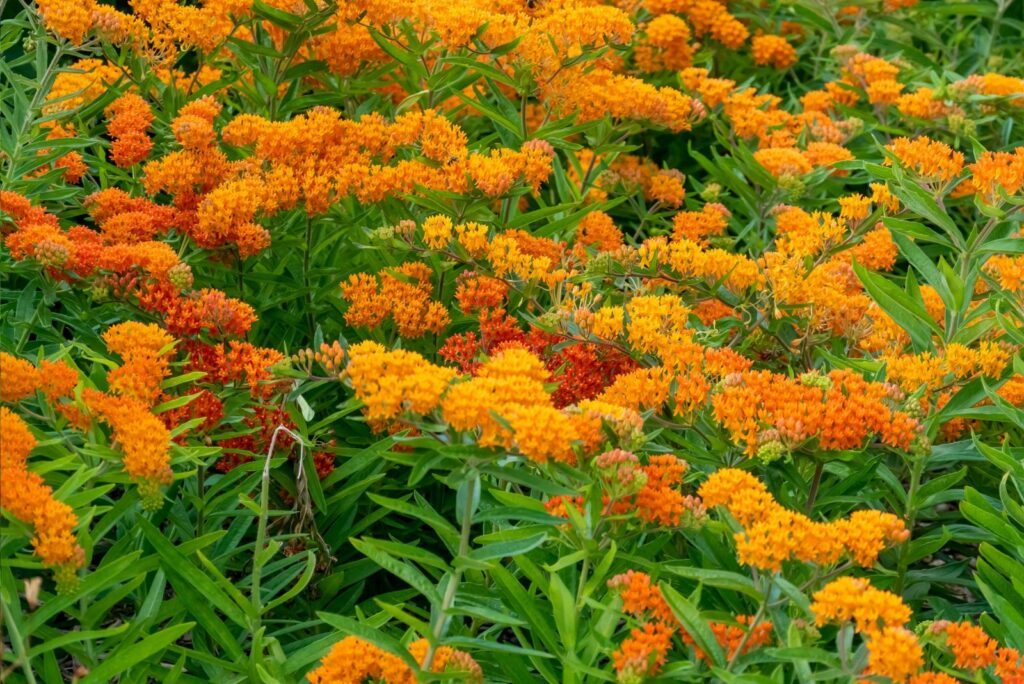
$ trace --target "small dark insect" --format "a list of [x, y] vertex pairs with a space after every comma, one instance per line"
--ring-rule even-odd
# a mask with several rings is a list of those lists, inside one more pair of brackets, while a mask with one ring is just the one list
[[540, 2], [540, 0], [524, 0], [526, 5], [528, 9], [536, 9]]

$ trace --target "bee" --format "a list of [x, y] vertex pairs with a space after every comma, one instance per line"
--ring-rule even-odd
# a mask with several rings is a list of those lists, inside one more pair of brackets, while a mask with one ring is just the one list
[[526, 7], [531, 10], [535, 9], [540, 5], [540, 0], [524, 0]]

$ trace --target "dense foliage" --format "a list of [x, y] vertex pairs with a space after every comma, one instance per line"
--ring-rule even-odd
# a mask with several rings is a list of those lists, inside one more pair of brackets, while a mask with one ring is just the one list
[[183, 4], [175, 0], [40, 0], [20, 6], [0, 1], [0, 262], [3, 274], [0, 357], [0, 682], [655, 682], [1024, 682], [1024, 3], [1017, 0], [215, 0]]

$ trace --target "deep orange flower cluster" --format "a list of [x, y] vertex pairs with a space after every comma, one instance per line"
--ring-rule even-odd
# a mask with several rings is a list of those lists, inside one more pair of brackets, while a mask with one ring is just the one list
[[[664, 665], [672, 645], [672, 637], [678, 633], [686, 645], [694, 647], [696, 658], [707, 661], [711, 660], [695, 643], [691, 635], [682, 627], [665, 601], [659, 588], [653, 584], [649, 575], [631, 570], [610, 579], [607, 586], [617, 592], [622, 600], [624, 612], [641, 621], [640, 625], [631, 629], [630, 634], [613, 654], [613, 660], [620, 682], [633, 682], [657, 675]], [[716, 640], [730, 659], [740, 650], [745, 653], [770, 642], [774, 628], [772, 622], [767, 620], [755, 622], [749, 615], [737, 615], [734, 623], [712, 622], [710, 626]]]
[[770, 65], [777, 69], [786, 69], [796, 63], [798, 59], [796, 51], [790, 43], [783, 36], [767, 34], [753, 37], [751, 46], [754, 63], [760, 65]]
[[138, 486], [143, 505], [149, 507], [161, 504], [160, 487], [171, 482], [174, 476], [170, 466], [170, 433], [161, 420], [152, 414], [145, 403], [130, 396], [115, 396], [87, 388], [82, 395], [83, 400], [91, 412], [112, 428], [112, 435], [123, 454], [124, 469]]
[[[602, 492], [602, 516], [612, 515], [629, 517], [635, 514], [637, 519], [646, 524], [671, 527], [700, 522], [706, 517], [703, 505], [696, 497], [682, 494], [679, 488], [688, 466], [686, 462], [671, 454], [651, 455], [646, 465], [641, 465], [636, 454], [620, 449], [614, 449], [598, 455], [592, 462], [600, 477]], [[584, 497], [554, 496], [545, 503], [546, 510], [553, 515], [567, 517], [566, 506], [572, 506], [582, 513], [585, 505]]]
[[431, 299], [433, 287], [431, 281], [432, 271], [425, 263], [407, 262], [390, 271], [383, 271], [375, 277], [364, 273], [354, 274], [341, 284], [342, 296], [350, 304], [344, 316], [347, 323], [355, 327], [377, 328], [388, 316], [392, 319], [400, 335], [410, 339], [420, 337], [428, 332], [441, 333], [449, 323], [449, 314], [444, 305]]
[[1020, 653], [1016, 648], [1002, 647], [979, 626], [966, 622], [953, 623], [946, 621], [937, 621], [930, 626], [931, 633], [945, 635], [946, 645], [954, 655], [954, 665], [958, 668], [975, 671], [994, 666], [996, 675], [1000, 680], [1009, 684], [1017, 684], [1024, 679], [1024, 662]]
[[[336, 643], [322, 661], [321, 665], [306, 676], [312, 684], [361, 684], [368, 679], [395, 684], [415, 684], [419, 681], [414, 671], [399, 657], [387, 652], [372, 644], [356, 637], [349, 636]], [[483, 677], [479, 665], [467, 653], [441, 645], [434, 651], [429, 671], [440, 673], [460, 673], [463, 681], [482, 683]], [[421, 667], [425, 664], [429, 644], [424, 638], [409, 644], [408, 651]]]
[[95, 0], [76, 2], [69, 0], [45, 0], [37, 4], [49, 30], [77, 45], [83, 43], [91, 32], [117, 45], [131, 42], [138, 51], [157, 61], [172, 60], [178, 53], [177, 45], [186, 48], [196, 46], [209, 53], [230, 34], [234, 26], [233, 16], [240, 16], [248, 12], [252, 0], [209, 0], [200, 7], [183, 5], [174, 0], [144, 0], [132, 4], [133, 14], [127, 14]]
[[84, 552], [77, 542], [74, 532], [78, 520], [71, 507], [53, 498], [53, 489], [45, 484], [42, 477], [28, 469], [28, 456], [37, 443], [25, 422], [8, 408], [0, 406], [0, 478], [3, 482], [0, 492], [0, 507], [8, 511], [16, 518], [33, 528], [32, 543], [36, 553], [45, 565], [55, 568], [58, 584], [63, 588], [71, 588], [74, 582], [75, 571], [84, 564]]
[[958, 177], [964, 167], [964, 157], [962, 153], [954, 151], [946, 144], [922, 136], [914, 139], [898, 138], [887, 146], [887, 150], [898, 160], [900, 164], [928, 183], [935, 183], [941, 186], [949, 183]]
[[53, 362], [43, 359], [37, 367], [23, 359], [18, 358], [9, 353], [0, 351], [0, 401], [7, 403], [17, 402], [34, 395], [37, 390], [41, 391], [50, 403], [54, 403], [60, 398], [70, 396], [78, 382], [78, 375], [76, 371], [61, 360]]
[[701, 486], [698, 493], [707, 507], [723, 506], [745, 529], [735, 535], [738, 559], [743, 563], [774, 572], [780, 572], [784, 561], [793, 560], [827, 566], [833, 565], [845, 555], [862, 567], [871, 567], [885, 547], [908, 540], [909, 534], [902, 520], [891, 514], [873, 510], [856, 511], [846, 518], [829, 523], [816, 522], [804, 515], [780, 506], [761, 482], [748, 472], [735, 469], [722, 469], [712, 474]]
[[752, 371], [726, 377], [721, 389], [713, 394], [711, 400], [715, 418], [729, 430], [735, 440], [744, 446], [747, 454], [771, 460], [797, 448], [814, 438], [824, 450], [843, 450], [861, 447], [869, 437], [876, 436], [886, 444], [906, 451], [920, 431], [917, 421], [905, 412], [894, 408], [891, 388], [881, 383], [867, 382], [859, 373], [845, 369], [830, 371], [827, 376], [809, 372], [796, 379], [766, 371]]
[[152, 141], [146, 132], [153, 120], [153, 114], [147, 102], [136, 93], [128, 93], [118, 98], [106, 108], [105, 112], [108, 120], [107, 131], [114, 140], [111, 150], [112, 158], [118, 167], [130, 167], [143, 161], [148, 155], [152, 147]]
[[352, 195], [366, 204], [414, 192], [417, 187], [463, 193], [478, 192], [487, 197], [502, 197], [520, 183], [536, 189], [551, 172], [551, 152], [542, 145], [525, 145], [519, 151], [499, 147], [484, 153], [468, 153], [464, 132], [434, 110], [407, 112], [388, 124], [379, 114], [370, 114], [357, 121], [343, 119], [338, 111], [320, 107], [282, 123], [247, 114], [238, 115], [222, 129], [223, 143], [252, 150], [245, 161], [230, 162], [219, 146], [213, 123], [221, 105], [208, 98], [190, 102], [171, 124], [181, 148], [145, 166], [145, 186], [150, 195], [165, 191], [173, 196], [180, 213], [179, 224], [200, 246], [210, 248], [235, 243], [244, 257], [267, 248], [271, 235], [254, 221], [297, 206], [301, 202], [310, 216], [323, 213], [331, 203]]

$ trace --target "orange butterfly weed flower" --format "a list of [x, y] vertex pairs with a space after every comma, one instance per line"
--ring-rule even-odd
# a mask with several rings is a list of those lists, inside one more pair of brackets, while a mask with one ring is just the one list
[[133, 166], [144, 160], [148, 155], [152, 147], [152, 141], [146, 133], [153, 120], [152, 110], [147, 102], [136, 93], [126, 93], [107, 106], [105, 113], [108, 121], [107, 128], [108, 132], [114, 140], [112, 147], [112, 156], [116, 165], [123, 168]]
[[787, 509], [779, 505], [761, 482], [747, 472], [736, 469], [721, 469], [713, 473], [697, 491], [707, 506], [724, 506], [745, 530], [734, 535], [739, 562], [779, 573], [784, 562], [791, 559], [823, 565], [833, 565], [845, 554], [864, 567], [872, 566], [883, 549], [910, 538], [902, 520], [889, 513], [869, 510], [853, 512], [848, 518], [829, 523], [813, 521], [805, 515]]
[[18, 358], [6, 352], [0, 352], [0, 401], [13, 403], [32, 396], [36, 390], [41, 390], [51, 404], [60, 398], [70, 396], [78, 382], [78, 373], [62, 360], [54, 362], [42, 360], [37, 368], [27, 361]]
[[647, 464], [641, 468], [645, 478], [645, 483], [637, 493], [634, 501], [635, 509], [639, 518], [646, 522], [670, 526], [679, 525], [684, 513], [691, 508], [692, 502], [685, 498], [678, 488], [688, 467], [685, 461], [670, 454], [652, 455]]
[[1003, 201], [1003, 196], [1013, 197], [1019, 194], [1024, 186], [1024, 147], [1019, 147], [1011, 152], [995, 152], [987, 151], [981, 154], [973, 164], [968, 165], [970, 176], [965, 183], [968, 189], [978, 194], [981, 200], [989, 204], [996, 204]]
[[754, 159], [773, 176], [777, 178], [799, 176], [810, 173], [813, 167], [811, 163], [802, 151], [794, 147], [769, 147], [754, 151]]
[[689, 27], [683, 19], [673, 14], [661, 14], [654, 17], [642, 27], [644, 37], [635, 43], [634, 58], [639, 68], [646, 72], [656, 72], [666, 70], [677, 71], [691, 66], [694, 48], [690, 43], [691, 33]]
[[782, 36], [776, 35], [761, 35], [753, 37], [751, 45], [754, 63], [761, 66], [770, 65], [776, 69], [783, 70], [788, 68], [797, 62], [798, 58], [795, 48]]
[[620, 681], [625, 682], [641, 681], [645, 678], [655, 676], [665, 664], [675, 629], [671, 626], [661, 622], [648, 622], [639, 627], [631, 629], [630, 634], [613, 654], [612, 659]]
[[37, 441], [21, 418], [5, 407], [0, 407], [0, 478], [3, 482], [0, 492], [0, 506], [21, 521], [33, 527], [34, 533], [32, 543], [36, 553], [45, 565], [55, 568], [58, 587], [64, 590], [72, 588], [75, 580], [75, 571], [84, 564], [84, 552], [77, 542], [73, 531], [79, 522], [70, 506], [53, 498], [53, 491], [38, 474], [28, 470], [27, 459]]
[[67, 39], [76, 45], [81, 44], [93, 26], [93, 13], [98, 5], [92, 0], [75, 1], [67, 0], [43, 0], [37, 3], [37, 7], [44, 20], [45, 27], [57, 35]]
[[136, 322], [125, 322], [109, 328], [102, 336], [109, 350], [121, 356], [124, 361], [122, 366], [108, 372], [107, 377], [110, 389], [116, 394], [135, 398], [147, 405], [152, 406], [161, 394], [161, 383], [170, 374], [168, 352], [175, 339], [157, 324], [144, 324]]
[[420, 337], [428, 332], [442, 332], [449, 322], [448, 310], [439, 302], [431, 300], [432, 286], [430, 281], [432, 272], [426, 264], [415, 262], [406, 262], [391, 272], [383, 271], [375, 277], [364, 273], [354, 274], [341, 284], [342, 296], [350, 303], [344, 319], [351, 325], [358, 326], [377, 327], [390, 315], [401, 336], [408, 338]]
[[728, 226], [728, 220], [731, 214], [724, 205], [716, 203], [709, 203], [704, 205], [700, 211], [685, 211], [677, 213], [673, 218], [673, 237], [677, 240], [689, 240], [701, 244], [705, 244], [708, 237], [723, 234]]
[[902, 137], [894, 140], [886, 148], [903, 166], [928, 182], [949, 183], [960, 174], [964, 166], [964, 155], [955, 151], [947, 145], [923, 136], [912, 139]]
[[87, 388], [83, 393], [83, 399], [89, 409], [103, 422], [112, 428], [113, 438], [122, 452], [124, 469], [138, 486], [144, 507], [150, 508], [160, 506], [160, 487], [173, 481], [173, 473], [170, 466], [170, 433], [161, 420], [152, 414], [146, 404], [131, 396], [114, 396]]
[[924, 662], [923, 649], [916, 635], [911, 631], [903, 627], [885, 627], [879, 632], [868, 637], [868, 666], [864, 675], [871, 676], [886, 677], [895, 682], [905, 682], [922, 668]]
[[912, 676], [909, 680], [909, 684], [957, 684], [959, 680], [945, 673], [933, 672], [923, 672]]
[[[349, 636], [336, 643], [322, 660], [320, 666], [307, 675], [311, 684], [359, 684], [367, 679], [378, 680], [393, 684], [415, 684], [418, 680], [413, 670], [400, 658], [356, 637]], [[482, 672], [479, 666], [467, 653], [443, 646], [435, 649], [430, 668], [431, 672], [464, 672], [464, 681], [482, 683]], [[409, 654], [423, 667], [429, 647], [427, 640], [419, 639], [408, 647]]]
[[428, 413], [438, 406], [442, 396], [456, 375], [456, 370], [433, 365], [417, 353], [404, 350], [387, 350], [381, 345], [367, 340], [352, 346], [349, 351], [349, 360], [344, 372], [344, 377], [351, 382], [357, 396], [365, 403], [368, 418], [373, 421], [387, 421], [395, 418], [407, 411], [422, 415]]
[[945, 631], [948, 646], [953, 653], [956, 667], [973, 670], [990, 667], [996, 660], [997, 642], [993, 639], [980, 627], [967, 622], [946, 624]]
[[866, 579], [844, 576], [834, 580], [813, 594], [811, 608], [817, 625], [822, 625], [834, 622], [846, 622], [853, 621], [856, 631], [870, 636], [888, 627], [903, 627], [910, 619], [912, 614], [910, 608], [895, 594], [874, 588]]
[[34, 394], [40, 386], [39, 374], [35, 366], [29, 362], [18, 358], [6, 352], [0, 352], [0, 401], [11, 403], [19, 401]]

